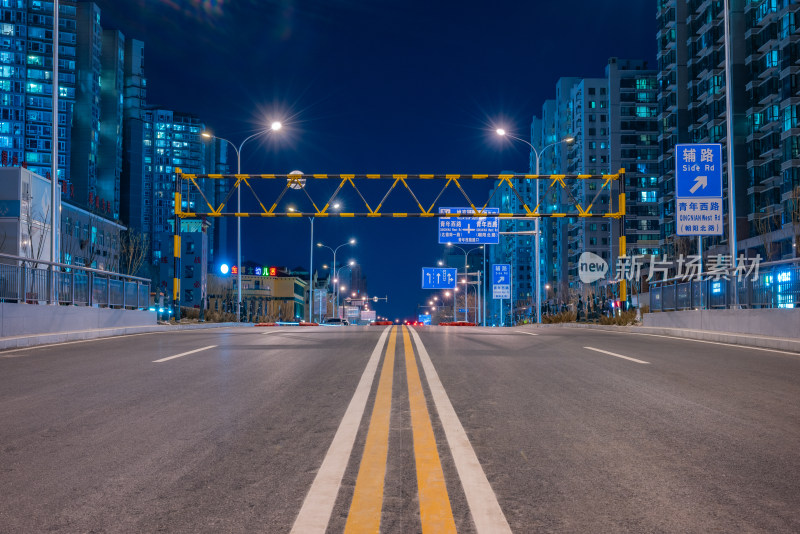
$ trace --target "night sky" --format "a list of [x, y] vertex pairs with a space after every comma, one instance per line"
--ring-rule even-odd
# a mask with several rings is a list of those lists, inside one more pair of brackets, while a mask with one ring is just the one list
[[[497, 125], [528, 139], [531, 117], [540, 113], [543, 100], [555, 97], [555, 82], [562, 76], [601, 77], [609, 57], [644, 59], [655, 69], [656, 36], [655, 1], [640, 0], [502, 1], [334, 0], [95, 0], [103, 11], [103, 28], [115, 28], [144, 41], [149, 104], [196, 114], [218, 135], [238, 143], [270, 120], [283, 120], [286, 131], [248, 142], [241, 153], [243, 173], [285, 173], [297, 169], [307, 173], [491, 173], [528, 170], [528, 147], [500, 139], [492, 132]], [[337, 259], [357, 259], [366, 274], [371, 295], [389, 296], [389, 302], [377, 305], [378, 314], [396, 318], [412, 318], [428, 293], [419, 289], [421, 266], [432, 266], [445, 253], [437, 243], [436, 220], [316, 219], [314, 240], [335, 246], [354, 236], [360, 242], [347, 254], [344, 247]], [[309, 259], [309, 221], [305, 220], [244, 220], [243, 225], [243, 259], [290, 267], [307, 266]], [[315, 250], [315, 269], [332, 258]], [[361, 212], [353, 197], [346, 197], [344, 207]], [[235, 239], [226, 255], [235, 262]]]

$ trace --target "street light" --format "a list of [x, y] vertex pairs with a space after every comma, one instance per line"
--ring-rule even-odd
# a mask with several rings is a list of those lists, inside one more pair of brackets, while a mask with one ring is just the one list
[[[241, 151], [244, 145], [247, 141], [270, 131], [277, 131], [282, 128], [282, 124], [277, 121], [272, 122], [269, 130], [266, 129], [259, 131], [244, 139], [237, 148], [235, 144], [227, 139], [216, 136], [206, 131], [201, 133], [202, 137], [208, 139], [217, 139], [227, 142], [234, 150], [237, 156], [237, 174], [241, 174]], [[237, 217], [237, 308], [236, 312], [237, 320], [238, 323], [241, 319], [242, 287], [241, 278], [242, 267], [241, 260], [241, 218]], [[241, 213], [241, 187], [237, 186], [237, 213]], [[176, 228], [176, 233], [180, 230]], [[177, 278], [178, 273], [174, 274]]]
[[[308, 322], [313, 322], [314, 318], [314, 313], [313, 309], [314, 305], [314, 292], [313, 269], [314, 235], [314, 216], [309, 217], [310, 225], [310, 249], [309, 272], [309, 291], [308, 314]], [[273, 130], [277, 130], [281, 128], [281, 124], [278, 122], [273, 122], [272, 127]], [[296, 170], [289, 172], [290, 175], [303, 175], [302, 171]], [[300, 188], [304, 188], [305, 180], [296, 182]], [[288, 212], [297, 212], [296, 208], [292, 206], [288, 207]]]
[[[446, 247], [456, 248], [460, 250], [464, 253], [465, 261], [465, 277], [469, 277], [468, 276], [468, 256], [471, 252], [484, 249], [483, 245], [474, 248], [467, 251], [461, 247], [457, 246], [450, 242], [448, 242]], [[466, 282], [466, 278], [465, 278], [463, 282], [465, 285], [465, 321], [468, 321], [468, 294]], [[456, 302], [454, 297], [454, 322], [456, 319]], [[456, 287], [455, 291], [459, 290]], [[477, 295], [477, 289], [476, 292]]]
[[351, 246], [356, 244], [356, 238], [352, 238], [344, 243], [336, 247], [335, 249], [322, 243], [321, 242], [317, 243], [317, 247], [326, 248], [332, 251], [333, 257], [332, 272], [334, 276], [334, 281], [337, 282], [335, 302], [336, 306], [336, 312], [338, 318], [338, 275], [336, 269], [336, 256], [337, 252], [341, 247], [349, 245]]
[[[541, 324], [541, 289], [540, 256], [541, 237], [540, 236], [540, 217], [536, 217], [535, 222], [535, 235], [536, 239], [535, 256], [535, 263], [536, 299], [537, 311], [536, 315], [538, 324]], [[535, 174], [538, 176], [540, 172], [540, 155], [547, 149], [558, 145], [562, 143], [571, 144], [575, 141], [575, 137], [569, 136], [559, 141], [550, 144], [538, 151], [531, 143], [524, 139], [507, 133], [503, 128], [497, 128], [496, 133], [502, 137], [508, 137], [517, 141], [524, 143], [530, 147], [534, 154], [536, 163]], [[539, 211], [539, 184], [537, 179], [536, 184], [535, 201], [537, 214]], [[512, 304], [512, 318], [513, 316], [513, 302]]]

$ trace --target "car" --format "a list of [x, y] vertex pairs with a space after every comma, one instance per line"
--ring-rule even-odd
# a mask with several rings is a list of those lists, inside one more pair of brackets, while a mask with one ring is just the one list
[[330, 317], [325, 320], [324, 325], [333, 326], [349, 326], [350, 323], [345, 319], [336, 317]]

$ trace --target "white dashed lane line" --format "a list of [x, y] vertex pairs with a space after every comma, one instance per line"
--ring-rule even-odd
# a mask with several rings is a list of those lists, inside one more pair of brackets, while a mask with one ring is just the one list
[[642, 364], [649, 364], [650, 362], [645, 361], [630, 357], [611, 352], [604, 350], [591, 347], [584, 347], [585, 349], [590, 350], [623, 359], [631, 361]]
[[196, 349], [175, 355], [167, 357], [157, 360], [153, 361], [153, 363], [162, 363], [167, 361], [185, 356], [217, 347], [217, 345], [208, 346]]

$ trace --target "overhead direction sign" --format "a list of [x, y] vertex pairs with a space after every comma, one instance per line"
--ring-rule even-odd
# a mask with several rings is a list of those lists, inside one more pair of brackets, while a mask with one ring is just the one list
[[[447, 217], [439, 219], [439, 243], [470, 244], [499, 244], [499, 217]], [[474, 214], [475, 210], [470, 207], [462, 207], [450, 208], [444, 207], [439, 209], [439, 213]], [[499, 215], [499, 208], [486, 208], [482, 210], [488, 215]]]
[[453, 268], [422, 268], [422, 289], [455, 289], [457, 280], [457, 269]]
[[684, 236], [722, 235], [723, 229], [722, 174], [722, 150], [720, 144], [677, 144], [676, 149], [676, 213], [677, 235]]
[[493, 265], [492, 274], [492, 293], [493, 299], [511, 299], [511, 266], [508, 264], [497, 264]]

